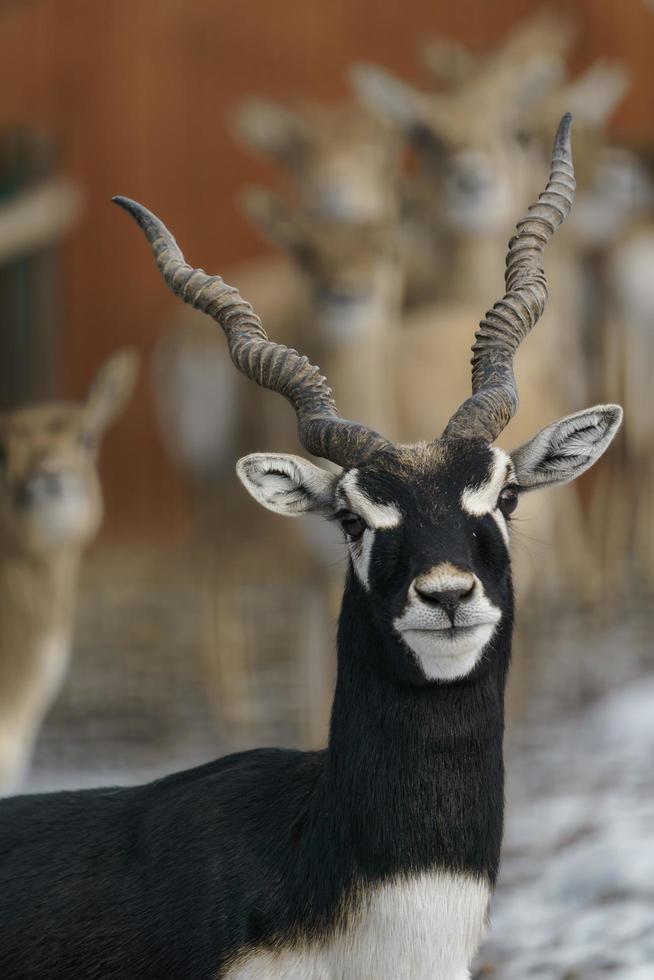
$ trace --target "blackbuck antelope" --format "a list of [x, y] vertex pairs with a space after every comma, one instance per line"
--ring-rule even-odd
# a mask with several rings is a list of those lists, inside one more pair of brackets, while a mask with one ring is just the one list
[[131, 393], [136, 377], [137, 364], [134, 352], [125, 350], [118, 352], [102, 367], [84, 404], [60, 403], [41, 404], [0, 413], [0, 793], [15, 791], [27, 770], [38, 731], [66, 676], [74, 621], [78, 569], [83, 549], [96, 534], [102, 515], [102, 495], [97, 469], [97, 447], [106, 428], [123, 409]]
[[317, 512], [341, 525], [351, 555], [338, 632], [338, 674], [328, 748], [313, 753], [265, 749], [234, 755], [141, 787], [17, 798], [0, 806], [0, 971], [5, 980], [69, 976], [259, 980], [464, 980], [485, 925], [499, 858], [503, 815], [503, 693], [510, 654], [513, 612], [509, 549], [509, 521], [522, 492], [574, 479], [607, 448], [621, 419], [618, 406], [598, 406], [555, 422], [510, 455], [492, 445], [518, 406], [512, 363], [517, 347], [538, 320], [547, 299], [542, 250], [571, 207], [574, 183], [567, 116], [556, 137], [550, 181], [509, 244], [505, 296], [483, 318], [474, 347], [471, 396], [457, 409], [439, 438], [416, 445], [395, 445], [363, 424], [341, 418], [326, 381], [304, 356], [269, 340], [257, 315], [232, 286], [189, 265], [160, 219], [132, 200], [116, 198], [144, 230], [165, 281], [181, 299], [214, 317], [226, 334], [232, 360], [247, 377], [287, 398], [296, 412], [300, 441], [307, 452], [343, 467], [334, 475], [295, 455], [253, 454], [238, 461], [238, 475], [257, 502], [280, 515]]

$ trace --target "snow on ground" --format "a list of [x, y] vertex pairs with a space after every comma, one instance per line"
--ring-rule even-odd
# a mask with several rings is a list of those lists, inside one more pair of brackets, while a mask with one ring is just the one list
[[479, 958], [476, 976], [518, 980], [593, 980], [610, 976], [618, 980], [653, 980], [654, 969], [654, 680], [649, 679], [604, 699], [583, 714], [559, 724], [549, 723], [529, 732], [528, 742], [508, 748], [508, 812], [502, 871], [493, 905], [491, 930]]

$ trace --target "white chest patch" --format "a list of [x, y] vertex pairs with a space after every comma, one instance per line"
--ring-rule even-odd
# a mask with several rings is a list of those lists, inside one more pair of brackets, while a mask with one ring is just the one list
[[475, 954], [485, 929], [490, 892], [488, 884], [468, 875], [433, 872], [376, 887], [345, 929], [321, 942], [316, 940], [273, 951], [254, 951], [235, 961], [224, 976], [224, 980], [468, 980], [470, 963]]
[[40, 658], [41, 668], [41, 685], [44, 699], [49, 703], [59, 692], [64, 682], [70, 658], [70, 637], [61, 631], [52, 634], [43, 641]]

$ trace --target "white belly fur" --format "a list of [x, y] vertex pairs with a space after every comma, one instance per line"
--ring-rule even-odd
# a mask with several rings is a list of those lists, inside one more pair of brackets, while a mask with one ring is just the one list
[[314, 940], [274, 951], [264, 950], [248, 952], [233, 963], [225, 975], [225, 980], [467, 980], [469, 967], [483, 935], [490, 895], [489, 884], [467, 875], [434, 871], [376, 886], [348, 927], [321, 942]]

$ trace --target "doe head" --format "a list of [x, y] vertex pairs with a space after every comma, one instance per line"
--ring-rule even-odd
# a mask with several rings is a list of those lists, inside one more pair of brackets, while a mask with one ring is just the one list
[[508, 246], [505, 294], [482, 319], [473, 348], [472, 395], [454, 412], [443, 433], [428, 443], [395, 445], [363, 424], [341, 418], [325, 378], [299, 353], [269, 341], [255, 312], [230, 285], [186, 264], [177, 244], [160, 220], [132, 200], [116, 199], [137, 221], [150, 243], [165, 281], [181, 299], [212, 315], [225, 331], [234, 365], [260, 385], [285, 395], [296, 411], [300, 442], [309, 453], [338, 465], [342, 470], [334, 474], [295, 454], [252, 454], [238, 461], [237, 474], [253, 497], [266, 508], [288, 517], [313, 512], [341, 525], [351, 560], [350, 586], [391, 640], [397, 671], [405, 676], [408, 667], [423, 683], [452, 681], [470, 674], [492, 659], [494, 636], [511, 628], [510, 520], [523, 493], [572, 480], [593, 464], [609, 444], [622, 418], [619, 406], [596, 406], [553, 423], [509, 454], [493, 444], [518, 407], [513, 366], [514, 352], [542, 314], [548, 292], [542, 261], [545, 246], [570, 209], [574, 191], [568, 115], [561, 121], [554, 146], [550, 179]]
[[438, 201], [437, 221], [445, 228], [464, 235], [504, 233], [514, 220], [516, 201], [525, 206], [532, 192], [533, 154], [527, 151], [522, 138], [522, 120], [527, 106], [538, 98], [558, 74], [552, 60], [533, 59], [507, 72], [494, 65], [470, 74], [460, 85], [447, 92], [422, 92], [382, 68], [360, 63], [351, 70], [351, 81], [358, 99], [372, 113], [394, 127], [415, 150]]
[[237, 136], [250, 148], [285, 164], [295, 178], [302, 207], [314, 219], [341, 224], [373, 223], [394, 218], [396, 206], [394, 190], [399, 148], [398, 140], [389, 128], [355, 106], [339, 105], [303, 104], [293, 108], [266, 100], [252, 98], [241, 106], [233, 120]]
[[302, 208], [294, 207], [273, 193], [261, 188], [252, 188], [243, 196], [242, 203], [249, 218], [269, 239], [287, 249], [311, 291], [312, 307], [316, 319], [315, 328], [326, 340], [338, 343], [359, 337], [370, 329], [370, 325], [384, 323], [388, 309], [395, 309], [401, 290], [401, 276], [398, 238], [395, 224], [385, 219], [362, 222], [338, 222], [318, 220]]
[[124, 349], [111, 356], [98, 373], [84, 403], [55, 402], [26, 407], [0, 413], [0, 539], [3, 549], [31, 553], [47, 553], [59, 548], [84, 546], [95, 534], [102, 518], [102, 494], [97, 468], [98, 448], [105, 430], [123, 410], [132, 392], [137, 375], [138, 361], [135, 351]]

